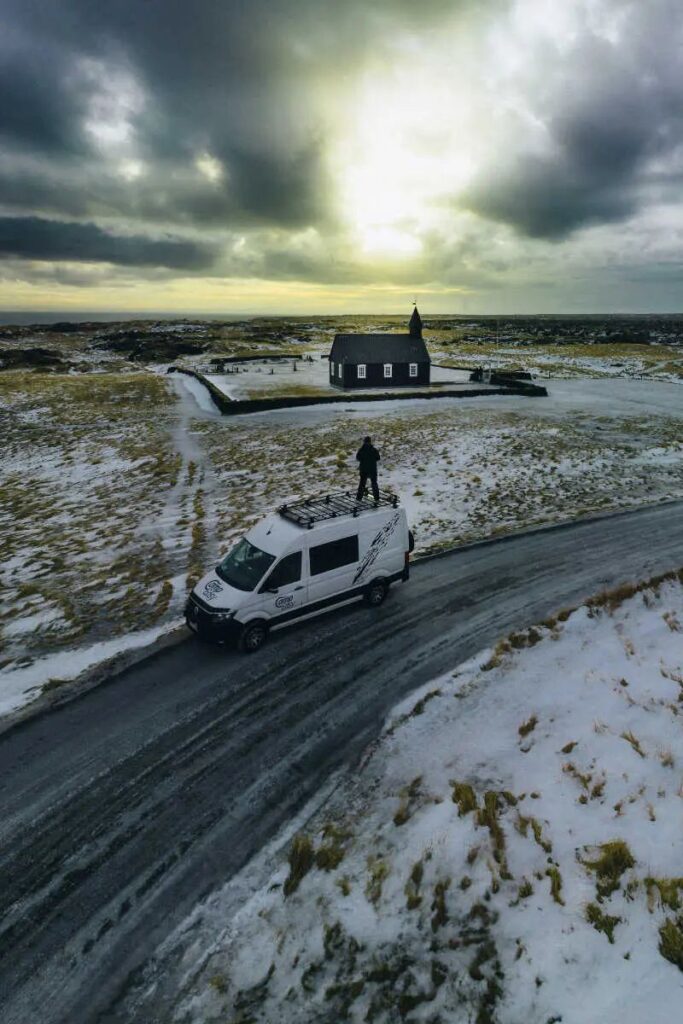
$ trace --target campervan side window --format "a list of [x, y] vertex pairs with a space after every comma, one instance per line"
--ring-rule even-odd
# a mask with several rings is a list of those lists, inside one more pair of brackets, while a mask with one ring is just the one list
[[302, 553], [299, 551], [286, 556], [274, 567], [269, 575], [260, 589], [261, 591], [278, 589], [285, 586], [298, 582], [301, 578], [302, 558]]
[[359, 558], [358, 536], [354, 535], [310, 548], [310, 569], [311, 577], [347, 565], [356, 563]]

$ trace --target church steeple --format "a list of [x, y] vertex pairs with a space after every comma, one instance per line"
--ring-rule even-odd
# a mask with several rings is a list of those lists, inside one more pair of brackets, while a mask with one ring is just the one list
[[422, 322], [416, 303], [409, 323], [409, 332], [411, 337], [422, 339]]

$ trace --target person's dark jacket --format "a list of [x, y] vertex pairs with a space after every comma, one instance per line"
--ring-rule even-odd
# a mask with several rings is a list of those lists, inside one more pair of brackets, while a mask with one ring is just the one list
[[358, 451], [356, 457], [359, 463], [359, 471], [364, 474], [371, 477], [375, 475], [377, 471], [377, 464], [380, 459], [380, 455], [378, 451], [372, 444], [364, 442]]

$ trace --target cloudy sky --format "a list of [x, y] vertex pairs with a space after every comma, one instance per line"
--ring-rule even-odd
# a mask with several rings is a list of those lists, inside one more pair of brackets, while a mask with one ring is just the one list
[[246, 312], [404, 311], [416, 295], [424, 312], [679, 311], [683, 302], [683, 3], [674, 0], [184, 0], [0, 0], [0, 308], [8, 309]]

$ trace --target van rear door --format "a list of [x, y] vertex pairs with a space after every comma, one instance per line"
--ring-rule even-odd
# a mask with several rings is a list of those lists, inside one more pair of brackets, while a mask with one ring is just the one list
[[359, 542], [357, 530], [337, 539], [318, 544], [311, 544], [309, 551], [309, 586], [308, 601], [312, 605], [338, 595], [342, 601], [344, 592], [352, 589], [359, 559]]

